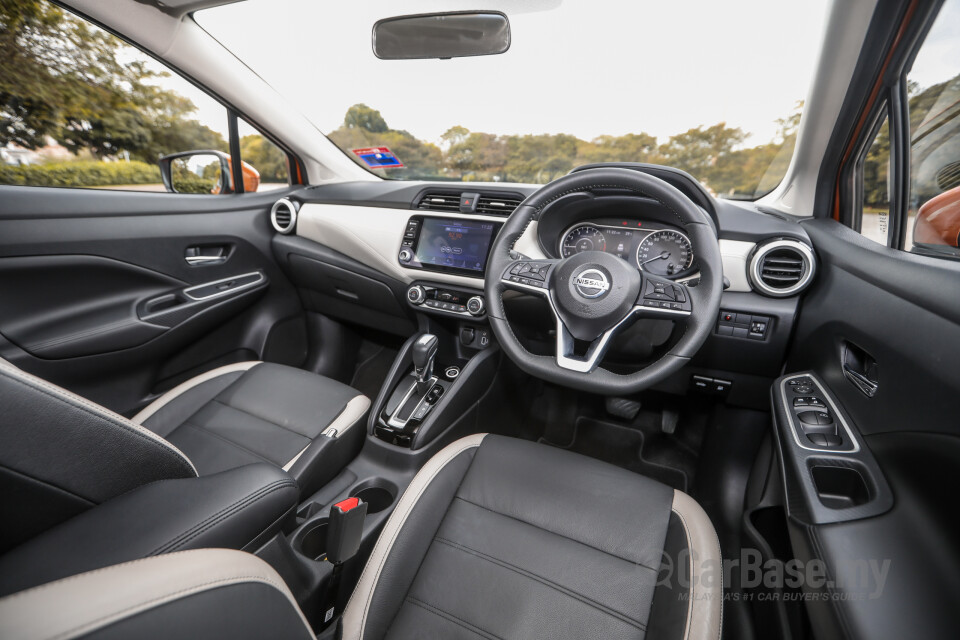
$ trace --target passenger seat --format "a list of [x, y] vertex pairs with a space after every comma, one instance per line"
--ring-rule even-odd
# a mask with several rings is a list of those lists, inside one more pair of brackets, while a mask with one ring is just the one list
[[0, 358], [0, 491], [5, 497], [0, 519], [7, 524], [0, 533], [0, 553], [90, 508], [149, 483], [156, 481], [210, 475], [254, 463], [268, 463], [286, 472], [297, 481], [302, 498], [310, 495], [338, 474], [356, 456], [363, 443], [370, 400], [355, 389], [328, 378], [288, 366], [259, 362], [247, 362], [221, 367], [194, 378], [165, 393], [131, 420], [26, 372]]
[[371, 401], [357, 390], [331, 379], [288, 366], [252, 361], [221, 367], [187, 381], [163, 395], [131, 419], [163, 438], [185, 453], [201, 476], [257, 462], [268, 462], [290, 473], [300, 483], [302, 495], [319, 488], [316, 476], [325, 477], [329, 475], [316, 467], [321, 454], [326, 455], [328, 442], [321, 435], [337, 441], [346, 434], [355, 435], [354, 427], [365, 420]]

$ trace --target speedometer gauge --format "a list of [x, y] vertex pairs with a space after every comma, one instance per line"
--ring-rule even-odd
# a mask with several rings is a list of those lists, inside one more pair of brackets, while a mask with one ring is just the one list
[[665, 230], [654, 232], [647, 236], [640, 244], [637, 251], [637, 263], [642, 271], [656, 275], [669, 276], [676, 275], [690, 268], [694, 257], [690, 240], [684, 234], [674, 231]]
[[565, 258], [569, 256], [587, 251], [606, 251], [606, 240], [602, 232], [596, 226], [585, 224], [572, 228], [563, 238], [561, 244], [561, 255]]

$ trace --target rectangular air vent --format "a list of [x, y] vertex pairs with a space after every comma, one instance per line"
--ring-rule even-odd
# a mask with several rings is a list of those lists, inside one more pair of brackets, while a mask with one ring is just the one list
[[523, 200], [522, 197], [511, 195], [499, 196], [481, 195], [478, 199], [476, 211], [479, 214], [507, 216], [515, 210]]
[[423, 210], [427, 210], [452, 212], [458, 212], [460, 209], [460, 193], [441, 193], [427, 192], [419, 201], [417, 208]]

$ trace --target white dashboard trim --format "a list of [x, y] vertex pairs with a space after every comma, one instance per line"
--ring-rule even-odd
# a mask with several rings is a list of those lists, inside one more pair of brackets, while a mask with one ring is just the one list
[[[444, 217], [505, 222], [503, 217], [461, 214], [456, 212], [431, 212], [378, 207], [332, 204], [304, 203], [299, 211], [296, 235], [318, 243], [355, 259], [406, 284], [419, 280], [483, 289], [482, 279], [429, 271], [406, 269], [399, 264], [397, 257], [408, 218], [413, 215], [433, 215]], [[724, 274], [732, 285], [726, 291], [747, 292], [752, 291], [747, 274], [748, 257], [756, 245], [750, 242], [721, 239], [719, 242]], [[537, 234], [538, 225], [535, 220], [527, 228], [514, 247], [517, 251], [533, 259], [546, 259], [538, 243]]]
[[[483, 278], [473, 278], [439, 272], [407, 269], [400, 265], [397, 257], [408, 219], [413, 215], [433, 215], [437, 217], [493, 221], [503, 223], [505, 218], [495, 216], [469, 215], [452, 212], [435, 212], [377, 207], [330, 204], [306, 203], [300, 208], [296, 234], [351, 257], [408, 285], [416, 279], [480, 289], [484, 286]], [[532, 231], [528, 228], [525, 236]]]
[[724, 275], [730, 282], [730, 287], [725, 291], [736, 292], [748, 292], [752, 291], [748, 276], [748, 257], [757, 245], [752, 242], [721, 239], [719, 243]]

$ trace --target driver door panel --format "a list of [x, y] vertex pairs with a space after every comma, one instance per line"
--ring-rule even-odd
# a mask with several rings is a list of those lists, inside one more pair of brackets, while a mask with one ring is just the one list
[[[837, 504], [827, 508], [812, 492], [811, 465], [798, 464], [782, 435], [788, 432], [782, 403], [774, 402], [788, 512], [788, 523], [794, 555], [803, 562], [823, 561], [829, 582], [807, 606], [817, 637], [941, 637], [960, 623], [960, 615], [953, 601], [960, 586], [960, 526], [954, 512], [956, 486], [960, 486], [960, 422], [956, 420], [960, 383], [960, 299], [951, 294], [960, 278], [960, 265], [954, 262], [923, 258], [877, 245], [833, 220], [817, 219], [804, 224], [821, 260], [818, 279], [805, 296], [786, 368], [787, 372], [811, 372], [823, 385], [853, 429], [872, 465], [866, 470], [868, 507], [886, 501], [884, 486], [889, 488], [889, 508], [867, 508], [858, 514]], [[852, 468], [863, 462], [841, 454], [825, 455], [830, 462]], [[819, 504], [825, 517], [814, 517], [803, 508], [807, 503]], [[851, 567], [865, 571], [865, 578], [851, 572]]]

